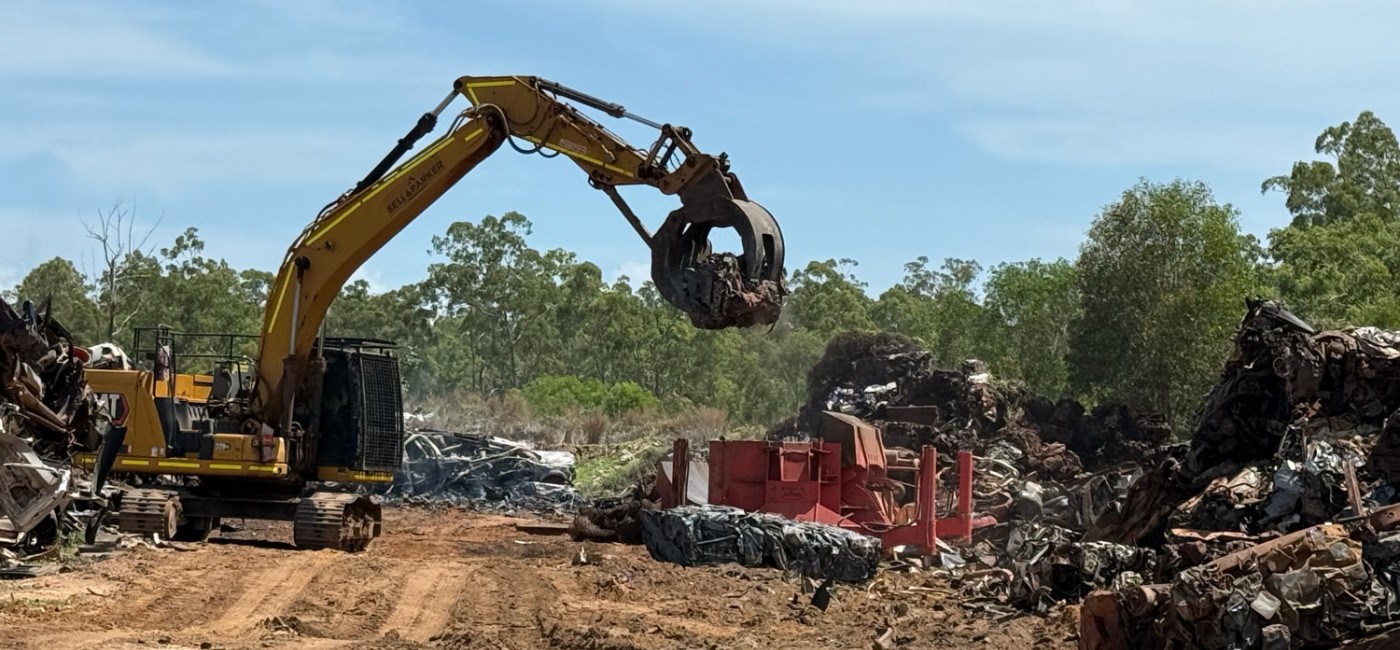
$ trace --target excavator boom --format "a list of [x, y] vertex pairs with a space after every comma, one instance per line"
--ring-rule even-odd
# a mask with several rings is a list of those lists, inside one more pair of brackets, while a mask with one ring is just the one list
[[[299, 399], [316, 399], [316, 342], [328, 308], [346, 281], [364, 262], [487, 157], [508, 142], [526, 152], [565, 156], [585, 171], [589, 183], [607, 194], [652, 252], [652, 279], [666, 300], [689, 315], [694, 326], [713, 329], [775, 323], [785, 294], [782, 235], [771, 214], [748, 198], [723, 153], [715, 157], [694, 147], [689, 129], [642, 120], [619, 106], [537, 77], [460, 77], [451, 92], [434, 110], [428, 112], [368, 176], [326, 208], [300, 235], [286, 254], [272, 287], [262, 327], [252, 414], [266, 439], [278, 432], [294, 438], [301, 435], [291, 407]], [[649, 185], [682, 202], [655, 231], [649, 231], [615, 189], [627, 185]], [[659, 130], [658, 138], [645, 149], [635, 148], [565, 101], [565, 97], [616, 117], [635, 119]], [[435, 127], [438, 118], [456, 96], [465, 96], [472, 104], [455, 119], [449, 130], [399, 166], [397, 161]], [[744, 249], [738, 254], [714, 253], [708, 235], [716, 226], [736, 229]]]

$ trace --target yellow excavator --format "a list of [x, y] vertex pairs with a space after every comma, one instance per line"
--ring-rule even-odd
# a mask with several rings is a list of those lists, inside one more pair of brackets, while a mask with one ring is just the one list
[[[391, 482], [401, 462], [404, 430], [398, 360], [392, 342], [325, 337], [322, 325], [332, 301], [355, 270], [483, 160], [508, 143], [520, 152], [566, 157], [585, 171], [589, 184], [607, 194], [652, 253], [651, 277], [661, 295], [700, 328], [714, 329], [775, 323], [786, 293], [782, 234], [771, 214], [748, 197], [724, 154], [710, 155], [695, 147], [690, 129], [641, 119], [624, 108], [542, 78], [526, 76], [465, 77], [456, 80], [451, 93], [415, 125], [365, 178], [326, 207], [291, 245], [270, 290], [254, 356], [239, 359], [237, 335], [221, 335], [224, 354], [181, 351], [189, 338], [163, 329], [138, 330], [135, 352], [153, 361], [148, 369], [89, 369], [89, 385], [106, 403], [113, 421], [97, 448], [76, 457], [94, 472], [94, 492], [100, 494], [112, 475], [125, 477], [99, 521], [114, 519], [120, 531], [202, 540], [225, 519], [291, 520], [296, 547], [362, 550], [381, 532], [381, 508], [368, 497], [332, 487]], [[624, 201], [617, 187], [645, 184], [681, 202], [652, 233]], [[635, 148], [581, 112], [574, 103], [654, 128], [659, 136], [646, 148]], [[403, 163], [399, 163], [460, 95], [472, 104], [456, 116], [447, 132]], [[708, 240], [713, 228], [734, 228], [743, 245], [740, 253], [716, 253]], [[181, 366], [203, 359], [213, 371], [186, 373]]]

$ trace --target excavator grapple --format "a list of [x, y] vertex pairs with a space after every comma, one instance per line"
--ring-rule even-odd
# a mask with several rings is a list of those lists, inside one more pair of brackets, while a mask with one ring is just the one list
[[[681, 193], [682, 207], [672, 212], [651, 239], [653, 281], [664, 298], [689, 315], [694, 326], [706, 329], [773, 324], [779, 315], [785, 291], [783, 284], [783, 239], [776, 221], [766, 209], [744, 197], [736, 179], [727, 183], [716, 169], [712, 178], [701, 179], [694, 187]], [[709, 240], [712, 228], [734, 228], [743, 244], [742, 254], [714, 253]]]

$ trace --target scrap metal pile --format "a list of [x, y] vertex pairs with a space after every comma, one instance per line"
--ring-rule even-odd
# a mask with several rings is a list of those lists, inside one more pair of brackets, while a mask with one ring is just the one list
[[420, 428], [405, 439], [403, 463], [396, 474], [394, 482], [383, 491], [385, 502], [442, 503], [506, 512], [573, 512], [583, 500], [572, 487], [574, 457], [568, 452], [536, 451], [521, 443], [478, 433], [457, 433]]
[[983, 363], [970, 360], [958, 372], [932, 368], [929, 354], [898, 335], [849, 335], [835, 339], [809, 377], [810, 398], [797, 417], [769, 433], [774, 438], [797, 437], [812, 430], [823, 409], [851, 413], [880, 426], [893, 454], [934, 444], [943, 459], [964, 448], [977, 455], [977, 511], [996, 515], [1001, 524], [978, 531], [971, 546], [942, 553], [942, 568], [964, 592], [967, 606], [1007, 617], [1024, 610], [1044, 612], [1062, 603], [1083, 601], [1084, 645], [1093, 648], [1282, 648], [1324, 645], [1386, 633], [1400, 617], [1400, 509], [1385, 508], [1400, 501], [1400, 333], [1368, 328], [1320, 332], [1271, 301], [1251, 301], [1220, 380], [1204, 402], [1184, 443], [1168, 445], [1169, 429], [1160, 417], [1111, 403], [1087, 410], [1071, 399], [1052, 402], [992, 377]]
[[1400, 618], [1400, 493], [1400, 333], [1368, 327], [1320, 332], [1273, 302], [1251, 302], [1222, 375], [1197, 416], [1190, 441], [1162, 452], [1131, 487], [1123, 508], [1108, 513], [1089, 529], [1087, 538], [1161, 548], [1171, 560], [1152, 585], [1094, 593], [1083, 610], [1087, 647], [1281, 648], [1326, 645], [1378, 635], [1391, 635]]
[[1002, 524], [977, 531], [972, 548], [943, 552], [943, 567], [957, 576], [970, 604], [1006, 616], [1021, 610], [1044, 611], [1060, 600], [1080, 598], [1092, 589], [1156, 572], [1157, 553], [1112, 543], [1084, 543], [1086, 529], [1120, 503], [1129, 484], [1141, 473], [1139, 463], [1164, 445], [1170, 432], [1162, 417], [1116, 404], [1103, 404], [1089, 411], [1073, 399], [1053, 402], [1008, 382], [996, 381], [982, 362], [973, 360], [954, 371], [937, 369], [930, 353], [903, 336], [891, 334], [848, 334], [836, 337], [808, 376], [809, 398], [797, 417], [770, 431], [770, 439], [806, 438], [806, 432], [819, 431], [821, 414], [830, 410], [855, 415], [881, 428], [888, 453], [913, 457], [924, 444], [938, 447], [940, 463], [951, 463], [956, 451], [969, 450], [976, 455], [975, 511], [994, 515]]
[[67, 463], [75, 448], [96, 446], [108, 417], [87, 385], [83, 370], [88, 351], [73, 345], [70, 333], [51, 315], [49, 302], [38, 306], [26, 301], [17, 309], [0, 299], [0, 570], [13, 569], [24, 561], [53, 552], [64, 528], [80, 524], [69, 506], [84, 496]]
[[960, 370], [938, 370], [930, 353], [899, 334], [848, 334], [836, 337], [808, 376], [809, 399], [796, 417], [769, 433], [774, 438], [805, 437], [807, 432], [819, 431], [822, 411], [836, 411], [854, 415], [881, 427], [887, 446], [913, 449], [932, 443], [944, 454], [961, 449], [985, 450], [999, 441], [1009, 443], [1020, 451], [1013, 463], [1019, 472], [1041, 478], [1067, 478], [1140, 459], [1165, 442], [1170, 432], [1164, 420], [1156, 414], [1140, 412], [1119, 404], [1105, 403], [1089, 411], [1070, 398], [1056, 402], [1031, 394], [1016, 384], [995, 381], [985, 364], [975, 359], [965, 362]]

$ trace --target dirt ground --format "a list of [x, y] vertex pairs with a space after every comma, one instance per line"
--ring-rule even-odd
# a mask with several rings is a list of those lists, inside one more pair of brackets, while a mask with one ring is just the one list
[[[386, 511], [385, 534], [361, 554], [291, 549], [288, 528], [261, 530], [275, 541], [225, 540], [172, 548], [135, 548], [43, 578], [0, 582], [0, 648], [65, 649], [204, 648], [505, 649], [650, 650], [710, 648], [870, 648], [886, 627], [893, 626], [889, 648], [1005, 648], [1054, 650], [1075, 648], [1073, 607], [1045, 618], [1027, 616], [997, 623], [963, 611], [948, 588], [926, 574], [888, 573], [861, 587], [837, 586], [826, 612], [811, 607], [800, 582], [777, 571], [733, 566], [686, 568], [651, 561], [643, 547], [573, 543], [566, 537], [535, 537], [515, 530], [518, 519], [451, 510], [393, 509]], [[581, 547], [589, 563], [573, 563]]]

